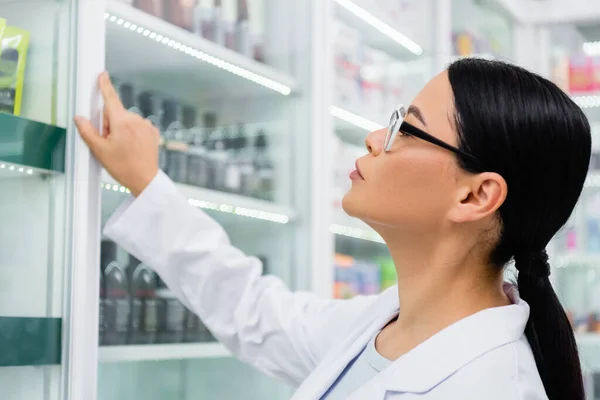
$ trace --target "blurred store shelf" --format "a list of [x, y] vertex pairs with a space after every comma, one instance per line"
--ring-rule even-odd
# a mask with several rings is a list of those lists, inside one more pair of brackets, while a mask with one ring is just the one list
[[[269, 222], [281, 224], [286, 224], [292, 221], [296, 218], [296, 212], [292, 209], [288, 207], [267, 201], [256, 199], [246, 196], [228, 193], [197, 187], [185, 184], [175, 183], [181, 192], [187, 197], [190, 204], [201, 209], [212, 211]], [[127, 188], [117, 183], [107, 172], [103, 170], [102, 175], [102, 185], [104, 189], [124, 194], [129, 192]]]
[[557, 257], [557, 263], [556, 261], [557, 268], [578, 267], [600, 267], [600, 254], [588, 253], [575, 253], [571, 254], [562, 254]]
[[331, 114], [334, 118], [334, 125], [336, 134], [344, 141], [350, 143], [358, 145], [363, 145], [368, 133], [381, 129], [385, 126], [376, 122], [371, 118], [365, 117], [336, 106], [331, 106]]
[[99, 348], [99, 361], [103, 363], [168, 360], [198, 359], [205, 358], [217, 358], [232, 357], [232, 354], [222, 345], [218, 343], [191, 343], [189, 344], [174, 344], [140, 345], [108, 346]]
[[[112, 73], [133, 83], [153, 82], [153, 88], [158, 91], [167, 92], [179, 98], [194, 102], [201, 96], [205, 97], [216, 96], [230, 98], [241, 98], [256, 97], [271, 94], [286, 96], [297, 91], [298, 85], [292, 77], [269, 66], [214, 43], [163, 20], [132, 7], [122, 2], [111, 0], [108, 4], [106, 16], [107, 22], [107, 65], [111, 66]], [[176, 71], [178, 73], [165, 75], [165, 70]], [[162, 60], [158, 62], [149, 62], [148, 58]]]
[[358, 5], [357, 2], [349, 0], [334, 0], [337, 6], [335, 12], [336, 18], [348, 25], [353, 27], [359, 31], [362, 39], [366, 45], [383, 51], [390, 55], [402, 60], [406, 60], [420, 56], [423, 52], [422, 47], [394, 27], [394, 21], [387, 21], [383, 15], [376, 15], [364, 8]]
[[337, 208], [333, 210], [333, 219], [334, 223], [330, 226], [330, 231], [334, 234], [348, 238], [381, 244], [385, 243], [384, 242], [380, 235], [365, 223], [359, 219], [348, 216], [342, 209]]

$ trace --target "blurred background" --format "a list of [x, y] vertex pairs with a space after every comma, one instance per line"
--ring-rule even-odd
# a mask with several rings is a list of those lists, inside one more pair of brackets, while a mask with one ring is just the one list
[[250, 399], [289, 399], [293, 389], [258, 374], [232, 357], [193, 314], [177, 301], [154, 272], [101, 235], [101, 228], [129, 192], [94, 164], [70, 121], [76, 112], [97, 117], [100, 106], [94, 88], [96, 74], [107, 68], [126, 108], [153, 121], [161, 130], [160, 164], [194, 206], [206, 211], [225, 227], [236, 247], [263, 259], [265, 274], [277, 275], [293, 289], [314, 291], [325, 297], [345, 298], [379, 292], [395, 283], [395, 267], [380, 237], [366, 225], [345, 215], [340, 205], [355, 159], [365, 153], [363, 142], [368, 132], [387, 125], [390, 112], [400, 103], [408, 104], [429, 79], [457, 58], [474, 56], [511, 61], [548, 77], [573, 97], [588, 115], [594, 136], [592, 161], [585, 190], [571, 219], [550, 245], [553, 282], [577, 333], [589, 400], [600, 399], [600, 4], [577, 0], [0, 0], [0, 384], [3, 399], [50, 400], [68, 399], [131, 400]]

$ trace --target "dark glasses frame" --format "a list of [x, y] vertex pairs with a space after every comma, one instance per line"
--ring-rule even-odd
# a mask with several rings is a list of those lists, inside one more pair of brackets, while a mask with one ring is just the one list
[[392, 114], [388, 128], [384, 149], [386, 152], [390, 151], [395, 139], [399, 132], [410, 135], [450, 151], [476, 164], [478, 167], [483, 169], [483, 164], [476, 158], [470, 154], [463, 151], [458, 148], [447, 143], [433, 136], [409, 123], [404, 120], [407, 113], [405, 106], [399, 106]]

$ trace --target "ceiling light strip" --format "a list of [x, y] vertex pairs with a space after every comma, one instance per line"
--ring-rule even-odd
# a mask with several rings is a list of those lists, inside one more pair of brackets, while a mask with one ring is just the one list
[[357, 5], [352, 1], [348, 0], [336, 0], [337, 3], [362, 20], [383, 34], [404, 47], [414, 54], [417, 55], [421, 55], [423, 51], [422, 47], [395, 29], [361, 7]]
[[370, 132], [377, 130], [382, 129], [384, 126], [338, 107], [332, 106], [331, 109], [331, 114], [335, 117], [346, 122], [366, 130]]
[[383, 239], [376, 232], [363, 229], [350, 227], [336, 224], [332, 224], [330, 227], [330, 232], [334, 234], [354, 238], [369, 241], [377, 243], [385, 243]]
[[208, 54], [202, 51], [160, 34], [148, 28], [141, 26], [109, 13], [105, 13], [105, 19], [123, 28], [141, 35], [158, 43], [160, 43], [179, 51], [189, 56], [210, 64], [226, 71], [279, 93], [286, 96], [291, 93], [291, 88], [278, 82]]
[[[290, 217], [284, 214], [243, 207], [224, 203], [220, 203], [189, 198], [188, 203], [193, 206], [198, 208], [246, 217], [256, 219], [282, 224], [286, 224], [290, 222]], [[112, 183], [102, 183], [101, 187], [106, 190], [115, 192], [126, 193], [130, 193], [130, 190], [123, 186]]]

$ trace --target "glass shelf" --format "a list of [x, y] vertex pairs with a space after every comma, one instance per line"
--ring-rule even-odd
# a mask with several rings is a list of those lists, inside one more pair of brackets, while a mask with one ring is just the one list
[[99, 352], [99, 360], [101, 363], [122, 362], [127, 361], [131, 362], [146, 361], [197, 359], [208, 358], [215, 358], [232, 357], [231, 353], [222, 344], [216, 343], [187, 343], [185, 344], [166, 344], [144, 345], [106, 346], [100, 347]]
[[336, 6], [336, 18], [348, 25], [352, 26], [359, 30], [364, 42], [369, 46], [381, 50], [394, 57], [401, 60], [412, 59], [423, 54], [423, 47], [392, 26], [397, 24], [393, 17], [388, 16], [389, 22], [381, 15], [384, 11], [377, 8], [374, 11], [372, 6], [363, 8], [361, 2], [348, 0], [335, 0]]
[[[180, 191], [187, 197], [190, 204], [201, 209], [241, 217], [250, 218], [258, 220], [280, 224], [286, 224], [292, 222], [296, 217], [295, 211], [291, 208], [274, 203], [245, 196], [217, 191], [193, 186], [185, 184], [177, 183], [176, 184]], [[105, 190], [123, 194], [129, 193], [129, 190], [115, 181], [106, 171], [103, 171], [102, 182]]]
[[[298, 85], [292, 77], [271, 67], [191, 33], [170, 23], [139, 10], [122, 2], [110, 1], [106, 15], [107, 23], [107, 65], [113, 66], [110, 72], [134, 83], [153, 82], [153, 89], [164, 92], [178, 93], [180, 98], [192, 101], [197, 98], [200, 91], [206, 97], [214, 96], [232, 98], [243, 98], [254, 95], [274, 94], [288, 96], [298, 90]], [[147, 60], [150, 54], [154, 60], [161, 60], [160, 66]], [[165, 68], [178, 73], [165, 76]]]

